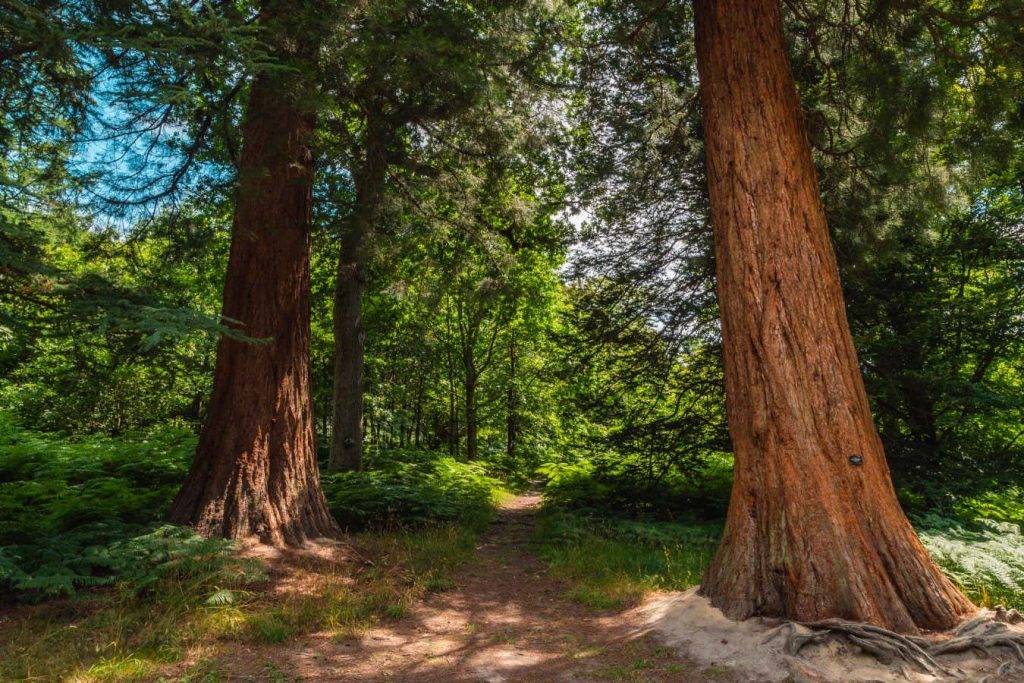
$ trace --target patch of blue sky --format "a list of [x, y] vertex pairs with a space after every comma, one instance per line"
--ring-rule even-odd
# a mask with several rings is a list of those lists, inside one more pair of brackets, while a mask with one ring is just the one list
[[227, 170], [185, 152], [192, 142], [191, 132], [169, 104], [150, 93], [126, 92], [124, 77], [100, 72], [96, 79], [83, 132], [74, 145], [70, 168], [84, 182], [78, 185], [78, 204], [88, 209], [97, 227], [112, 228], [125, 234], [139, 221], [157, 215], [187, 198], [200, 178], [224, 180]]

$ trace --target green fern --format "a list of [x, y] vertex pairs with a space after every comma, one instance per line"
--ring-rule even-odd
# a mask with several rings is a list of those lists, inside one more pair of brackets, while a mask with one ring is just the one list
[[985, 519], [969, 521], [949, 519], [930, 513], [915, 519], [921, 540], [947, 574], [976, 602], [985, 606], [1003, 604], [1024, 609], [1024, 536], [1018, 523]]
[[236, 600], [234, 591], [228, 589], [220, 588], [210, 595], [205, 601], [205, 605], [215, 607], [222, 606], [226, 606], [234, 604]]

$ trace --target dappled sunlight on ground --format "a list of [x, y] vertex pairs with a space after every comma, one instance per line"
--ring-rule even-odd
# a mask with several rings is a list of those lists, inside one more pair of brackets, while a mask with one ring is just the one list
[[483, 537], [474, 558], [457, 575], [454, 589], [433, 595], [410, 609], [406, 617], [378, 625], [353, 638], [326, 631], [302, 637], [281, 645], [232, 644], [201, 667], [228, 679], [280, 677], [284, 680], [399, 681], [430, 682], [453, 681], [527, 681], [584, 680], [676, 681], [730, 680], [729, 676], [687, 663], [646, 635], [641, 622], [624, 612], [596, 612], [566, 599], [567, 585], [552, 577], [532, 551], [538, 497], [530, 495], [509, 500]]

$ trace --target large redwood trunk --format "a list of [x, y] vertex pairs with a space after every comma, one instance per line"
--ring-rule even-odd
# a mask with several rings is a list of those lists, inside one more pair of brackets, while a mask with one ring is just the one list
[[342, 240], [338, 264], [334, 309], [334, 368], [332, 435], [329, 463], [330, 470], [355, 471], [362, 467], [365, 334], [362, 313], [362, 300], [365, 281], [367, 243], [380, 209], [386, 176], [387, 160], [379, 114], [371, 110], [368, 114], [362, 164], [353, 174], [356, 192], [355, 204]]
[[973, 608], [944, 576], [920, 543], [897, 502], [882, 447], [871, 416], [846, 316], [839, 279], [782, 31], [779, 0], [697, 0], [696, 35], [722, 326], [729, 425], [735, 454], [734, 483], [723, 540], [700, 590], [731, 618], [765, 615], [807, 620], [835, 617], [868, 622], [906, 632], [950, 627]]
[[[339, 529], [329, 512], [320, 486], [316, 459], [309, 370], [310, 306], [310, 229], [312, 198], [312, 161], [309, 144], [316, 120], [313, 114], [305, 110], [295, 75], [262, 74], [253, 83], [246, 113], [238, 192], [224, 294], [223, 315], [239, 322], [247, 336], [269, 340], [264, 343], [247, 343], [223, 337], [219, 343], [210, 409], [189, 475], [172, 506], [171, 520], [194, 527], [200, 533], [231, 538], [255, 537], [269, 544], [298, 544], [310, 538], [338, 535]], [[297, 11], [297, 0], [266, 2], [261, 17], [266, 24]]]

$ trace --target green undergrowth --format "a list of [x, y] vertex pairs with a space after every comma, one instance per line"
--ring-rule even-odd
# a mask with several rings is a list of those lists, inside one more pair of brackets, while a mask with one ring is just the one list
[[1024, 523], [1024, 490], [1016, 487], [996, 491], [992, 491], [959, 500], [954, 507], [955, 516], [963, 518], [974, 519], [980, 518], [1003, 522], [1010, 522], [1016, 524]]
[[715, 455], [707, 458], [703, 469], [685, 474], [674, 469], [653, 477], [642, 462], [624, 459], [614, 467], [599, 467], [594, 462], [552, 463], [538, 472], [546, 478], [539, 536], [541, 554], [556, 574], [570, 581], [570, 597], [595, 609], [619, 608], [638, 602], [646, 593], [656, 590], [680, 590], [697, 584], [716, 547], [731, 480], [731, 459]]
[[0, 639], [0, 680], [157, 680], [186, 658], [198, 661], [196, 679], [207, 664], [214, 667], [221, 644], [231, 642], [282, 643], [306, 632], [325, 631], [338, 638], [352, 637], [377, 621], [399, 617], [424, 594], [451, 588], [455, 571], [470, 555], [505, 490], [481, 468], [426, 451], [376, 454], [368, 458], [368, 472], [324, 477], [330, 507], [353, 533], [340, 561], [299, 560], [288, 565], [296, 590], [280, 591], [278, 571], [264, 562], [240, 556], [232, 542], [198, 537], [185, 528], [166, 525], [162, 521], [192, 457], [196, 438], [185, 431], [167, 428], [117, 437], [71, 438], [19, 429], [0, 413]]
[[[159, 576], [139, 576], [140, 566], [150, 568], [153, 542], [162, 548], [188, 542], [187, 535], [166, 532], [154, 537], [185, 474], [195, 443], [194, 437], [183, 429], [166, 428], [114, 438], [99, 436], [71, 438], [19, 429], [0, 413], [0, 593], [16, 591], [21, 599], [40, 599], [73, 594], [76, 590], [127, 581], [144, 583]], [[149, 558], [140, 565], [139, 556]]]
[[[541, 553], [556, 573], [568, 579], [572, 585], [571, 598], [595, 608], [616, 608], [635, 603], [650, 591], [684, 589], [698, 583], [717, 546], [722, 523], [708, 522], [673, 522], [585, 516], [577, 512], [549, 509], [543, 514], [540, 535]], [[1002, 605], [1024, 609], [1024, 536], [1018, 523], [979, 518], [974, 520], [948, 518], [932, 514], [914, 517], [913, 521], [923, 543], [943, 570], [976, 605], [987, 607]]]
[[701, 467], [684, 471], [678, 469], [652, 470], [650, 464], [640, 459], [624, 457], [616, 461], [614, 466], [599, 466], [592, 461], [550, 463], [539, 468], [537, 473], [546, 479], [543, 492], [545, 504], [552, 508], [575, 511], [585, 516], [613, 516], [671, 521], [682, 518], [710, 520], [724, 518], [732, 480], [732, 459], [728, 454], [714, 453], [702, 458]]
[[979, 518], [974, 520], [945, 518], [934, 515], [926, 515], [913, 519], [921, 540], [946, 573], [975, 604], [986, 607], [1002, 605], [1024, 610], [1024, 540], [1020, 523]]
[[542, 514], [540, 529], [540, 553], [556, 574], [570, 581], [570, 597], [595, 609], [619, 608], [638, 602], [647, 592], [658, 590], [681, 590], [696, 584], [712, 556], [720, 534], [720, 524], [713, 522], [670, 522], [591, 517], [572, 512], [548, 510]]
[[455, 523], [447, 523], [411, 530], [367, 532], [351, 537], [351, 556], [346, 562], [298, 561], [289, 570], [296, 587], [282, 592], [268, 579], [261, 563], [236, 560], [233, 555], [211, 557], [208, 565], [166, 576], [141, 595], [129, 584], [36, 605], [12, 607], [7, 621], [0, 625], [0, 681], [53, 680], [80, 681], [181, 680], [180, 662], [185, 659], [197, 660], [196, 671], [217, 667], [219, 652], [230, 643], [281, 644], [310, 632], [324, 632], [339, 640], [355, 637], [377, 622], [402, 617], [412, 604], [427, 594], [452, 588], [454, 572], [471, 556], [480, 535], [471, 527]]
[[465, 523], [478, 527], [488, 519], [495, 505], [505, 493], [502, 482], [489, 475], [484, 464], [461, 462], [449, 456], [422, 450], [394, 450], [384, 453], [372, 452], [367, 455], [365, 471], [324, 474], [322, 481], [332, 514], [346, 528], [352, 530], [417, 527], [444, 521]]
[[[631, 497], [641, 495], [642, 485], [635, 479], [606, 472], [594, 472], [588, 465], [557, 465], [545, 471], [550, 478], [544, 490], [545, 502], [539, 535], [541, 553], [556, 573], [569, 580], [571, 597], [596, 609], [616, 608], [635, 603], [652, 590], [680, 590], [698, 583], [716, 548], [723, 524], [713, 516], [724, 510], [717, 503], [690, 509], [698, 514], [687, 519], [677, 499], [657, 506], [633, 502]], [[941, 513], [912, 514], [912, 521], [924, 544], [948, 576], [978, 605], [989, 607], [999, 604], [1024, 609], [1024, 495], [1017, 488], [957, 501], [955, 507]], [[650, 499], [665, 501], [674, 495], [685, 501], [701, 500], [701, 495], [727, 496], [728, 487], [719, 465], [687, 482], [669, 477], [649, 485], [656, 493]], [[694, 489], [710, 485], [703, 494], [694, 494]]]
[[[167, 511], [185, 475], [195, 447], [195, 436], [186, 430], [164, 427], [114, 438], [102, 436], [72, 437], [20, 429], [0, 412], [0, 595], [26, 602], [72, 595], [80, 590], [125, 583], [140, 587], [161, 578], [161, 555], [150, 550], [154, 542], [173, 555], [177, 544], [186, 553], [204, 543], [184, 530], [173, 531], [163, 525]], [[367, 471], [324, 475], [323, 484], [331, 511], [348, 531], [397, 531], [445, 523], [456, 523], [480, 530], [505, 492], [501, 481], [489, 475], [483, 465], [460, 462], [442, 454], [422, 450], [373, 453], [367, 459]], [[203, 551], [227, 553], [229, 547], [207, 540]]]
[[58, 680], [81, 681], [132, 680], [150, 677], [156, 668], [184, 657], [190, 647], [211, 631], [209, 625], [217, 621], [215, 614], [234, 602], [266, 578], [260, 563], [239, 558], [230, 552], [230, 543], [200, 539], [179, 528], [169, 527], [147, 535], [139, 545], [145, 547], [149, 555], [144, 583], [123, 580], [104, 590], [80, 591], [74, 596], [34, 605], [10, 606], [9, 621], [0, 627], [0, 680]]

